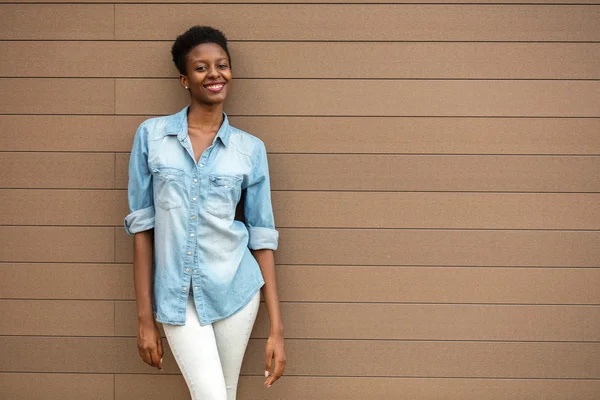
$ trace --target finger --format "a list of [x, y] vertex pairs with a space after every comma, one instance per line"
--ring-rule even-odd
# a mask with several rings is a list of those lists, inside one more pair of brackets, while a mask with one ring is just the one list
[[146, 362], [145, 357], [145, 350], [143, 348], [139, 347], [138, 346], [138, 351], [139, 355], [142, 359], [145, 363]]
[[157, 346], [158, 351], [158, 355], [160, 358], [159, 363], [159, 367], [158, 367], [162, 372], [163, 366], [162, 368], [163, 358], [164, 352], [163, 351], [162, 340], [159, 336], [158, 341], [158, 348]]
[[271, 365], [273, 357], [273, 351], [272, 349], [268, 349], [266, 350], [265, 369], [265, 377], [269, 377], [268, 376], [271, 370]]
[[140, 357], [143, 361], [143, 362], [147, 362], [145, 360], [145, 350], [141, 349], [143, 348], [138, 348], [138, 353]]
[[152, 362], [150, 353], [148, 350], [144, 350], [143, 353], [142, 357], [144, 362], [149, 365], [152, 365]]
[[163, 350], [162, 338], [159, 337], [157, 342], [158, 354], [162, 359], [164, 353]]
[[161, 358], [158, 354], [158, 350], [159, 349], [155, 348], [151, 351], [150, 356], [151, 354], [151, 360], [152, 364], [151, 365], [159, 369], [161, 369]]
[[276, 360], [274, 373], [273, 374], [267, 381], [267, 387], [269, 387], [283, 375], [283, 373], [285, 366], [285, 361], [280, 360]]

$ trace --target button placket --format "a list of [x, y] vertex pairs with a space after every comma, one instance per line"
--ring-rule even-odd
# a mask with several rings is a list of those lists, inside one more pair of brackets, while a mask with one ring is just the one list
[[[197, 217], [199, 209], [199, 203], [202, 198], [200, 191], [200, 186], [205, 174], [205, 168], [207, 161], [207, 159], [211, 153], [214, 145], [210, 145], [202, 154], [195, 168], [192, 187], [193, 187], [192, 202], [194, 210], [191, 216], [191, 221], [198, 221]], [[199, 267], [198, 252], [194, 252], [194, 256], [193, 274], [191, 275], [191, 279], [194, 290], [194, 295], [198, 301], [202, 302], [200, 295], [198, 279], [199, 279]]]
[[[196, 230], [198, 220], [197, 216], [199, 211], [200, 189], [199, 188], [201, 180], [201, 174], [198, 164], [194, 170], [192, 188], [190, 196], [191, 197], [190, 206], [190, 214], [191, 225], [194, 226], [194, 230]], [[193, 244], [193, 249], [188, 250], [188, 258], [193, 267], [193, 271], [197, 272], [198, 258], [198, 253], [196, 250], [196, 242], [194, 239]], [[196, 299], [199, 295], [199, 291], [198, 293], [199, 285], [197, 281], [197, 273], [193, 273], [190, 277], [194, 290], [193, 292]], [[201, 155], [201, 161], [205, 156], [206, 155]]]
[[191, 186], [190, 195], [191, 200], [189, 210], [190, 214], [190, 218], [188, 226], [188, 236], [185, 260], [184, 264], [185, 266], [185, 271], [184, 275], [186, 278], [188, 287], [193, 279], [190, 273], [190, 270], [193, 266], [195, 257], [196, 239], [195, 239], [197, 227], [197, 220], [196, 216], [197, 212], [197, 203], [196, 201], [198, 188], [197, 187], [197, 170], [194, 168], [193, 177], [194, 182]]

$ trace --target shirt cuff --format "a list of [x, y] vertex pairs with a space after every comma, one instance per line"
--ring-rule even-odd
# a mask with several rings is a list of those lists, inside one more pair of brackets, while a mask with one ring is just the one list
[[124, 222], [124, 226], [126, 231], [130, 236], [136, 233], [148, 230], [154, 228], [155, 222], [155, 214], [154, 205], [146, 208], [134, 211], [125, 217]]
[[279, 234], [277, 230], [269, 228], [259, 227], [248, 227], [249, 236], [249, 240], [248, 247], [253, 250], [267, 249], [276, 250], [278, 246], [278, 240]]

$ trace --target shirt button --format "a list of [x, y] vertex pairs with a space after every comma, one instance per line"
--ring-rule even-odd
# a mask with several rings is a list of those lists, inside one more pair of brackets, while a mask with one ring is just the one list
[[181, 290], [186, 291], [187, 289], [187, 287], [183, 287], [183, 289]]
[[198, 290], [198, 287], [196, 286], [195, 285], [194, 290]]
[[192, 218], [190, 219], [195, 220], [196, 218], [196, 216], [194, 215], [190, 217]]
[[192, 233], [188, 236], [193, 237], [195, 235]]
[[187, 254], [190, 255], [193, 253], [190, 251], [188, 251]]
[[205, 164], [204, 163], [200, 163], [199, 165], [200, 167], [204, 167]]
[[194, 182], [198, 182], [198, 178], [197, 180], [195, 177]]
[[194, 273], [197, 273], [199, 271], [195, 270], [194, 269]]
[[189, 272], [189, 268], [186, 268], [185, 271], [188, 272]]
[[196, 201], [196, 197], [193, 197], [192, 200], [195, 201]]

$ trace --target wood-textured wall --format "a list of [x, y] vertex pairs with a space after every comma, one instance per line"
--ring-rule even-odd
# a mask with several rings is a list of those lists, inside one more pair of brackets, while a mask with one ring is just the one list
[[187, 101], [170, 60], [169, 49], [173, 38], [194, 23], [219, 26], [230, 38], [235, 78], [232, 96], [226, 108], [233, 124], [264, 139], [269, 153], [276, 221], [282, 237], [277, 259], [288, 356], [286, 376], [269, 390], [261, 386], [267, 316], [262, 306], [241, 374], [239, 400], [330, 400], [595, 400], [600, 398], [600, 4], [597, 0], [469, 1], [436, 1], [300, 0], [235, 0], [190, 4], [168, 0], [84, 1], [0, 1], [0, 312], [0, 399], [155, 400], [188, 398], [185, 384], [168, 349], [162, 374], [144, 365], [137, 354], [131, 239], [125, 233], [127, 160], [136, 126], [146, 117], [177, 112]]

